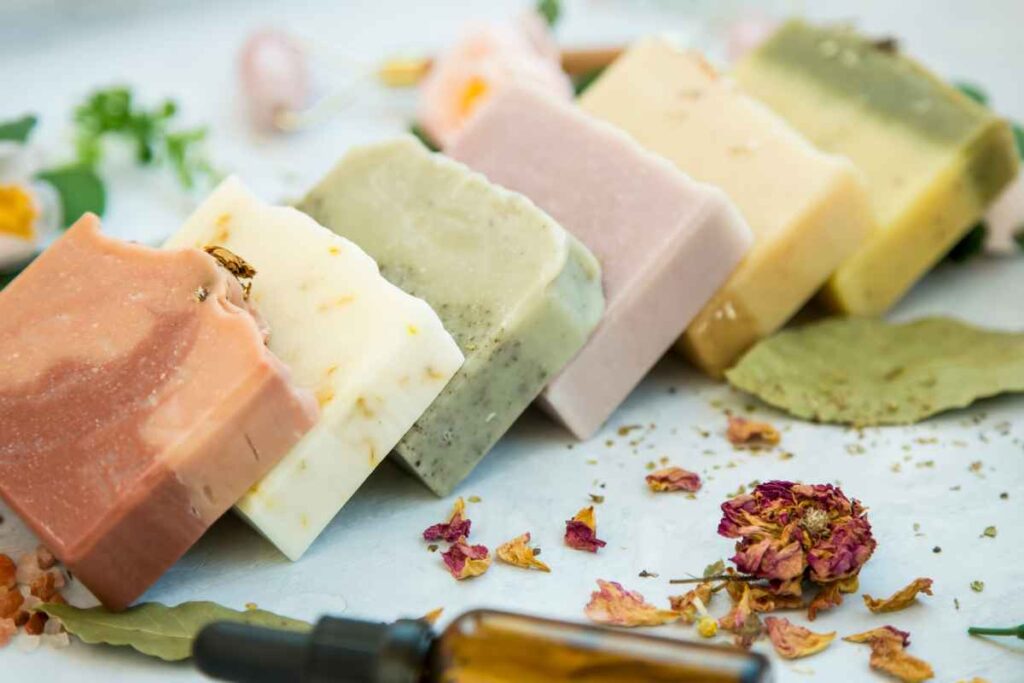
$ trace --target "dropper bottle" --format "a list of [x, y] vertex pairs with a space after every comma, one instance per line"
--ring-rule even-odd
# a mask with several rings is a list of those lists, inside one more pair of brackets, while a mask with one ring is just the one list
[[438, 634], [423, 620], [404, 620], [383, 624], [331, 617], [322, 618], [310, 633], [296, 633], [227, 622], [214, 623], [201, 630], [193, 649], [197, 668], [213, 678], [240, 683], [603, 683], [767, 683], [771, 680], [768, 662], [763, 656], [735, 649], [497, 611], [479, 610], [465, 613]]

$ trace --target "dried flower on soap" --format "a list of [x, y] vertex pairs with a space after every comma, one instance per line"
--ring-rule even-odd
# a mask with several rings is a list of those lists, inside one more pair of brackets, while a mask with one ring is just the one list
[[777, 429], [769, 423], [749, 420], [745, 418], [729, 415], [726, 435], [729, 442], [735, 446], [756, 449], [777, 445], [781, 440], [781, 436]]
[[714, 592], [711, 584], [706, 582], [698, 585], [693, 589], [683, 595], [671, 596], [669, 598], [671, 609], [680, 614], [680, 619], [683, 623], [690, 624], [695, 622], [700, 612], [697, 604], [697, 600], [706, 608], [711, 602]]
[[566, 520], [565, 542], [569, 547], [579, 550], [596, 553], [598, 548], [606, 546], [606, 542], [597, 538], [596, 533], [596, 520], [593, 506], [581, 509], [571, 520]]
[[479, 576], [486, 572], [491, 563], [491, 559], [488, 548], [483, 545], [469, 545], [464, 538], [460, 538], [446, 551], [441, 555], [444, 563], [454, 578], [458, 580]]
[[748, 650], [755, 641], [763, 634], [763, 625], [751, 602], [751, 589], [749, 584], [744, 584], [740, 599], [734, 603], [729, 612], [717, 622], [721, 628], [734, 634], [734, 645]]
[[653, 472], [645, 477], [650, 489], [655, 492], [669, 492], [674, 491], [697, 492], [701, 487], [701, 480], [699, 475], [679, 467], [669, 467]]
[[531, 534], [527, 532], [499, 546], [496, 550], [496, 554], [499, 560], [508, 564], [525, 569], [533, 568], [545, 572], [550, 572], [550, 568], [535, 557], [537, 551], [529, 546]]
[[886, 673], [905, 683], [919, 683], [934, 677], [934, 672], [929, 664], [904, 652], [910, 643], [910, 634], [888, 625], [865, 632], [845, 637], [844, 640], [856, 643], [868, 643], [871, 648], [870, 667]]
[[820, 633], [815, 633], [803, 627], [793, 624], [786, 618], [766, 617], [765, 622], [766, 630], [774, 648], [781, 657], [788, 659], [794, 659], [809, 656], [820, 652], [829, 646], [836, 636], [836, 632]]
[[465, 501], [460, 497], [455, 501], [451, 515], [446, 522], [432, 525], [423, 532], [423, 538], [427, 541], [443, 541], [453, 543], [461, 538], [470, 536], [471, 522], [465, 515]]
[[871, 612], [876, 613], [892, 612], [901, 610], [916, 602], [918, 593], [923, 593], [929, 596], [933, 594], [931, 588], [933, 580], [929, 578], [918, 578], [886, 599], [876, 599], [867, 594], [862, 595], [865, 604]]
[[757, 486], [751, 493], [740, 495], [721, 504], [723, 514], [717, 533], [728, 538], [738, 538], [735, 555], [731, 558], [740, 572], [769, 581], [769, 590], [776, 595], [801, 596], [804, 578], [823, 586], [825, 594], [814, 611], [841, 601], [841, 593], [856, 589], [855, 580], [865, 562], [870, 558], [876, 546], [865, 510], [858, 501], [848, 499], [841, 490], [831, 485], [808, 485], [782, 481], [771, 481]]
[[598, 579], [599, 590], [592, 592], [591, 599], [585, 609], [586, 616], [596, 623], [629, 627], [662, 625], [679, 619], [680, 614], [669, 610], [661, 610], [646, 602], [640, 593], [627, 590], [621, 584]]

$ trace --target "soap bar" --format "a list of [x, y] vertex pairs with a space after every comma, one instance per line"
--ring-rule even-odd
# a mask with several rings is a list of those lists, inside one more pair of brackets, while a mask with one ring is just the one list
[[1018, 162], [1009, 124], [890, 47], [860, 36], [848, 27], [817, 27], [798, 21], [788, 22], [737, 66], [736, 76], [740, 83], [823, 149], [848, 156], [865, 175], [880, 229], [839, 267], [824, 289], [824, 299], [840, 312], [862, 315], [882, 313], [891, 306], [979, 220], [985, 208], [1016, 175]]
[[253, 195], [239, 180], [231, 178], [223, 182], [167, 243], [169, 247], [222, 246], [244, 257], [258, 272], [250, 294], [272, 329], [268, 347], [291, 368], [296, 383], [314, 393], [322, 409], [319, 422], [278, 465], [241, 499], [236, 510], [289, 558], [297, 560], [452, 378], [464, 357], [428, 303], [407, 294], [380, 276], [376, 263], [356, 245], [330, 231], [295, 209], [269, 206]]
[[298, 206], [317, 221], [362, 246], [379, 264], [383, 275], [404, 290], [431, 303], [467, 358], [462, 368], [395, 449], [400, 460], [439, 496], [449, 493], [485, 455], [552, 378], [582, 346], [600, 319], [603, 308], [600, 265], [587, 249], [526, 198], [492, 184], [460, 163], [429, 151], [409, 137], [351, 150]]
[[291, 384], [288, 369], [264, 346], [265, 333], [237, 279], [208, 254], [194, 249], [163, 251], [117, 241], [101, 235], [97, 217], [87, 214], [0, 294], [0, 494], [38, 537], [109, 609], [125, 608], [175, 562], [246, 490], [275, 465], [315, 422], [318, 413], [312, 396]]
[[622, 132], [568, 104], [527, 88], [508, 88], [492, 96], [445, 152], [486, 175], [491, 181], [526, 195], [595, 253], [602, 266], [606, 311], [600, 325], [574, 359], [548, 385], [541, 396], [541, 404], [581, 440], [594, 434], [686, 328], [696, 314], [725, 281], [753, 242], [751, 232], [730, 200], [718, 189], [692, 180], [667, 161], [647, 151]]
[[624, 129], [645, 147], [664, 156], [695, 179], [721, 187], [736, 204], [754, 232], [756, 244], [730, 278], [691, 323], [680, 344], [695, 363], [705, 371], [717, 377], [759, 339], [777, 330], [808, 301], [842, 261], [852, 254], [875, 224], [863, 182], [849, 161], [819, 151], [777, 115], [716, 73], [698, 54], [682, 51], [662, 39], [647, 39], [630, 48], [580, 97], [581, 108]]

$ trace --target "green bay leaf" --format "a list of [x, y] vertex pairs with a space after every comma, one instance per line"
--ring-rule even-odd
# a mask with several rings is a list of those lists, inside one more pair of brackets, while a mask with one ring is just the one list
[[9, 141], [23, 144], [28, 141], [29, 136], [37, 123], [37, 117], [33, 115], [26, 115], [14, 120], [0, 122], [0, 141]]
[[182, 660], [191, 657], [193, 641], [203, 626], [215, 621], [234, 621], [254, 625], [303, 632], [313, 628], [309, 623], [284, 617], [262, 610], [236, 611], [212, 602], [199, 601], [183, 603], [172, 607], [157, 603], [143, 603], [120, 612], [111, 612], [101, 607], [83, 609], [64, 604], [44, 604], [38, 608], [49, 615], [59, 618], [69, 633], [90, 644], [100, 643], [118, 646], [129, 646], [142, 653], [168, 661]]
[[967, 406], [978, 399], [1008, 392], [1024, 391], [1024, 334], [985, 330], [949, 318], [927, 318], [904, 324], [892, 324], [878, 319], [838, 318], [780, 332], [756, 344], [726, 376], [732, 385], [758, 397], [766, 402], [802, 419], [859, 426], [914, 423], [945, 410]]
[[105, 186], [95, 171], [87, 165], [76, 164], [43, 171], [37, 174], [37, 178], [51, 184], [60, 197], [62, 209], [62, 225], [67, 228], [87, 212], [92, 212], [100, 216], [104, 213], [106, 202]]

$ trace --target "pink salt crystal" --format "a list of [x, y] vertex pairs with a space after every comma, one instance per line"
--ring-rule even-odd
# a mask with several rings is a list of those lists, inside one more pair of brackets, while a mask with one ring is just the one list
[[5, 619], [0, 619], [0, 647], [6, 646], [10, 641], [12, 637], [16, 634], [18, 629], [13, 619], [7, 618]]
[[239, 74], [242, 90], [250, 118], [258, 128], [272, 131], [280, 128], [282, 114], [298, 111], [306, 107], [309, 99], [310, 79], [306, 52], [294, 37], [281, 30], [260, 30], [250, 36], [242, 47], [239, 58]]
[[583, 349], [547, 386], [540, 403], [581, 440], [593, 435], [673, 343], [738, 264], [752, 242], [752, 232], [722, 191], [695, 181], [618, 130], [583, 113], [580, 109], [528, 87], [509, 87], [494, 95], [479, 111], [445, 152], [487, 176], [490, 181], [524, 194], [581, 241], [601, 260], [606, 303], [604, 318]]
[[[190, 547], [219, 516], [281, 459], [316, 420], [315, 400], [291, 386], [287, 369], [267, 350], [254, 318], [247, 309], [241, 284], [212, 257], [198, 250], [163, 251], [104, 238], [96, 216], [86, 215], [0, 294], [0, 495], [64, 564], [109, 608], [121, 609], [135, 599]], [[19, 564], [19, 581], [42, 573], [35, 553]]]

